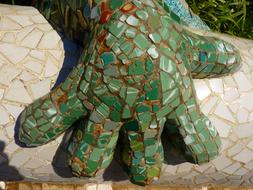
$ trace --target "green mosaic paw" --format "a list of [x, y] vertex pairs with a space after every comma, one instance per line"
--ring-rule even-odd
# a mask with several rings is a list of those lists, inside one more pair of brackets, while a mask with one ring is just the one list
[[[69, 164], [75, 176], [94, 176], [103, 172], [111, 162], [120, 131], [122, 132], [122, 136], [119, 140], [122, 145], [121, 152], [123, 165], [132, 182], [141, 185], [149, 184], [160, 176], [163, 159], [163, 148], [160, 140], [166, 120], [168, 124], [166, 129], [169, 139], [183, 151], [188, 160], [197, 163], [204, 163], [218, 155], [221, 143], [217, 132], [208, 119], [200, 110], [197, 102], [192, 78], [198, 78], [209, 77], [226, 74], [234, 71], [239, 67], [240, 57], [238, 51], [230, 44], [212, 37], [204, 37], [191, 33], [179, 24], [161, 5], [161, 1], [151, 0], [110, 0], [76, 1], [71, 0], [57, 1], [51, 0], [50, 11], [46, 14], [54, 24], [64, 23], [62, 29], [67, 31], [69, 35], [77, 39], [82, 38], [86, 45], [78, 63], [66, 80], [56, 89], [27, 107], [21, 115], [21, 128], [19, 132], [19, 139], [29, 146], [36, 146], [44, 144], [54, 139], [66, 130], [77, 120], [83, 118], [82, 124], [77, 127], [69, 144], [68, 150]], [[63, 15], [57, 18], [55, 15]]]

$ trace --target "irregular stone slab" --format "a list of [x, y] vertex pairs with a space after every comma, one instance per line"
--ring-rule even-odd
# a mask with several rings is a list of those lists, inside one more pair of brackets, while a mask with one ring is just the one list
[[8, 100], [21, 103], [25, 103], [27, 104], [32, 102], [32, 100], [30, 96], [25, 88], [23, 83], [21, 81], [17, 80], [13, 82], [10, 86], [7, 92], [6, 93], [5, 99], [6, 98]]
[[12, 80], [16, 78], [21, 72], [21, 69], [18, 68], [12, 65], [5, 65], [1, 68], [0, 66], [0, 74], [1, 72], [0, 79], [0, 84], [4, 85], [9, 84], [10, 84]]
[[28, 54], [29, 53], [29, 49], [11, 44], [1, 44], [0, 42], [0, 54], [1, 54], [7, 58], [7, 59], [11, 61], [11, 63], [16, 64], [23, 60]]
[[48, 93], [48, 89], [50, 89], [51, 85], [51, 81], [50, 79], [46, 79], [44, 80], [30, 85], [30, 88], [34, 98], [35, 99], [39, 98]]
[[38, 47], [42, 49], [52, 49], [57, 48], [57, 43], [54, 43], [60, 41], [60, 37], [59, 36], [56, 32], [56, 31], [53, 30], [44, 35], [41, 41], [40, 42]]
[[8, 123], [9, 121], [9, 115], [7, 111], [0, 105], [0, 125], [4, 125]]
[[44, 33], [39, 30], [35, 28], [35, 29], [30, 32], [29, 35], [26, 36], [21, 43], [22, 46], [24, 47], [28, 47], [33, 48], [37, 47], [37, 46], [43, 35], [43, 34]]

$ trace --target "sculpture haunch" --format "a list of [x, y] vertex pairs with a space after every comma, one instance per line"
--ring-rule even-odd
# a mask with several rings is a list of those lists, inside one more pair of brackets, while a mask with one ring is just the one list
[[240, 59], [238, 51], [231, 45], [221, 40], [211, 37], [202, 37], [185, 30], [171, 15], [168, 4], [165, 7], [165, 1], [149, 0], [89, 0], [77, 1], [66, 0], [62, 1], [38, 1], [37, 5], [47, 18], [58, 28], [62, 27], [66, 34], [76, 39], [81, 39], [85, 46], [77, 67], [76, 65], [65, 81], [47, 95], [37, 100], [26, 108], [21, 115], [21, 127], [19, 133], [20, 140], [28, 146], [38, 146], [49, 142], [57, 137], [73, 124], [77, 119], [84, 118], [83, 123], [75, 130], [68, 148], [69, 164], [75, 176], [94, 176], [106, 169], [112, 160], [115, 147], [120, 133], [123, 137], [119, 139], [121, 143], [122, 161], [132, 182], [143, 185], [148, 184], [159, 177], [163, 160], [163, 149], [160, 138], [163, 128], [167, 131], [168, 138], [181, 148], [188, 160], [195, 163], [204, 163], [215, 157], [218, 153], [221, 144], [219, 135], [206, 116], [200, 111], [196, 98], [192, 78], [200, 78], [218, 76], [233, 72], [239, 67]]

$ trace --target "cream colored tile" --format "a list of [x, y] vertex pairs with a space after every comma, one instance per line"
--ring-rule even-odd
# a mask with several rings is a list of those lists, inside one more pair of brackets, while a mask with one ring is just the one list
[[232, 161], [225, 156], [223, 155], [222, 155], [218, 157], [212, 161], [212, 162], [217, 170], [221, 170], [232, 164]]
[[0, 51], [7, 59], [11, 61], [11, 63], [16, 64], [23, 60], [28, 54], [29, 53], [29, 49], [22, 47], [11, 44], [1, 44], [0, 42]]
[[40, 42], [38, 47], [44, 49], [53, 49], [57, 48], [58, 43], [60, 40], [60, 36], [55, 32], [57, 31], [53, 31], [53, 30], [44, 35], [41, 41]]
[[35, 29], [30, 32], [29, 35], [28, 35], [22, 40], [21, 45], [24, 47], [32, 48], [36, 48], [41, 39], [43, 35], [43, 34], [44, 33], [39, 30], [35, 28]]
[[30, 86], [31, 91], [33, 95], [34, 99], [36, 99], [41, 97], [48, 93], [50, 90], [51, 84], [51, 80], [49, 79], [45, 79], [45, 80], [35, 83], [31, 85]]
[[228, 137], [231, 129], [231, 126], [224, 121], [216, 117], [213, 117], [213, 116], [209, 118], [212, 123], [217, 130], [220, 136], [226, 138]]
[[10, 85], [8, 91], [7, 91], [5, 96], [6, 100], [8, 100], [25, 104], [31, 103], [32, 101], [32, 100], [24, 86], [24, 85], [21, 81], [17, 80]]
[[43, 69], [43, 67], [42, 63], [39, 62], [34, 60], [29, 60], [31, 61], [28, 61], [23, 64], [24, 66], [25, 67], [30, 70], [38, 74], [41, 74]]
[[223, 103], [225, 102], [220, 102], [217, 107], [214, 113], [218, 116], [226, 120], [231, 122], [235, 122], [235, 120], [231, 112], [228, 108], [226, 104]]
[[8, 15], [8, 18], [12, 20], [16, 23], [22, 26], [23, 27], [25, 27], [33, 24], [34, 23], [30, 21], [30, 17], [25, 15]]
[[6, 85], [10, 84], [12, 80], [16, 78], [21, 72], [21, 69], [19, 69], [13, 65], [8, 65], [10, 64], [6, 65], [5, 65], [1, 68], [0, 69], [0, 84]]
[[197, 97], [199, 100], [203, 100], [208, 97], [211, 93], [210, 89], [208, 87], [205, 83], [204, 81], [199, 81], [195, 83], [194, 83], [196, 90]]
[[233, 159], [243, 163], [247, 163], [252, 160], [253, 160], [253, 152], [247, 149], [245, 149], [243, 150], [235, 156], [234, 155]]
[[210, 79], [209, 81], [211, 88], [211, 90], [217, 93], [223, 93], [224, 87], [223, 88], [223, 83], [222, 79]]
[[5, 108], [4, 110], [4, 107], [0, 105], [0, 125], [5, 125], [6, 124], [10, 121], [9, 114]]
[[234, 133], [241, 139], [245, 138], [250, 137], [253, 135], [253, 129], [252, 124], [244, 124], [236, 126], [236, 128], [234, 128]]

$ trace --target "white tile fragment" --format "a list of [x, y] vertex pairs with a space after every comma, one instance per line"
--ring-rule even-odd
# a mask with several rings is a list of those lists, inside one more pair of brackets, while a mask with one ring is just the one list
[[235, 172], [234, 175], [243, 176], [250, 171], [244, 168], [241, 168]]
[[231, 142], [226, 138], [222, 138], [221, 141], [221, 153], [224, 151], [230, 146]]
[[47, 23], [46, 19], [40, 14], [39, 15], [33, 16], [31, 17], [34, 23], [40, 24], [45, 23]]
[[[50, 54], [57, 60], [60, 60], [62, 55], [62, 52], [64, 51], [58, 50], [50, 50]], [[58, 63], [60, 62], [56, 62]], [[58, 65], [60, 64], [56, 64]]]
[[4, 56], [8, 57], [6, 58], [12, 62], [10, 63], [16, 64], [20, 62], [22, 60], [28, 55], [29, 51], [29, 49], [15, 45], [11, 44], [6, 44], [8, 43], [2, 44], [0, 42], [0, 54], [1, 52]]
[[233, 159], [238, 161], [240, 162], [247, 163], [253, 159], [253, 152], [247, 149], [245, 149], [243, 150], [235, 156], [234, 155]]
[[240, 95], [237, 89], [236, 88], [232, 88], [232, 89], [225, 91], [224, 98], [225, 101], [227, 102], [231, 102], [237, 99]]
[[241, 164], [237, 162], [228, 167], [222, 170], [225, 172], [229, 174], [232, 174], [241, 167]]
[[41, 41], [40, 42], [38, 47], [42, 49], [53, 49], [57, 48], [57, 45], [60, 40], [60, 36], [56, 33], [57, 32], [53, 30], [44, 35]]
[[253, 58], [253, 47], [252, 48], [251, 47], [249, 51], [250, 53]]
[[218, 116], [225, 119], [226, 120], [230, 121], [231, 122], [235, 122], [235, 120], [232, 115], [232, 114], [228, 108], [226, 104], [225, 104], [221, 101], [218, 105], [214, 113]]
[[34, 154], [34, 152], [32, 151], [27, 151], [21, 150], [18, 152], [13, 154], [13, 156], [10, 160], [10, 163], [9, 164], [16, 167], [20, 167], [21, 166], [31, 158]]
[[43, 33], [39, 30], [38, 29], [34, 29], [34, 31], [33, 29], [29, 35], [28, 35], [22, 40], [21, 44], [23, 47], [36, 48], [39, 42], [43, 35]]
[[165, 173], [169, 173], [175, 175], [177, 170], [177, 166], [171, 165], [167, 165], [165, 169]]
[[9, 115], [7, 111], [0, 105], [0, 125], [4, 125], [8, 123], [9, 121]]
[[1, 41], [11, 43], [15, 43], [15, 36], [13, 32], [8, 32], [7, 34], [6, 32], [4, 36], [1, 40]]
[[24, 63], [24, 67], [25, 67], [30, 70], [39, 74], [41, 74], [43, 68], [42, 64], [36, 61], [32, 60], [28, 61]]
[[253, 150], [253, 140], [251, 140], [247, 145], [247, 147]]
[[232, 147], [227, 150], [228, 152], [228, 156], [230, 156], [230, 157], [240, 152], [244, 147], [244, 146], [238, 143], [236, 144]]
[[237, 87], [237, 83], [234, 81], [233, 77], [226, 77], [224, 78], [225, 86], [226, 88], [233, 87], [237, 88], [235, 87]]
[[212, 123], [217, 130], [220, 136], [226, 138], [227, 138], [230, 132], [231, 128], [231, 126], [224, 121], [216, 117], [213, 117], [213, 116], [209, 118]]
[[50, 79], [45, 79], [45, 80], [38, 82], [34, 84], [30, 85], [31, 91], [33, 93], [33, 97], [36, 99], [41, 97], [48, 93], [50, 91], [51, 81]]
[[35, 50], [31, 50], [31, 51], [30, 53], [31, 57], [41, 60], [43, 60], [44, 62], [45, 58], [45, 52], [43, 51]]
[[59, 69], [49, 58], [45, 65], [45, 70], [44, 77], [51, 77], [57, 74], [59, 70]]
[[7, 17], [14, 21], [18, 24], [22, 26], [23, 27], [25, 27], [33, 24], [34, 23], [30, 21], [30, 17], [25, 15], [16, 15], [12, 14], [14, 15], [8, 15]]
[[36, 77], [28, 72], [27, 71], [23, 71], [20, 75], [19, 77], [21, 80], [26, 82], [29, 81], [36, 79]]
[[238, 72], [234, 74], [234, 78], [236, 82], [238, 85], [239, 91], [243, 92], [248, 91], [251, 89], [252, 89], [252, 85], [250, 81], [247, 78], [243, 72]]
[[196, 170], [201, 173], [202, 173], [210, 167], [210, 164], [208, 163], [206, 164], [201, 165], [197, 165], [193, 168]]
[[22, 103], [26, 103], [27, 104], [32, 102], [32, 100], [24, 86], [24, 84], [18, 80], [17, 80], [13, 82], [10, 86], [7, 92], [6, 93], [5, 98], [8, 100]]
[[6, 17], [1, 17], [0, 27], [2, 31], [6, 31], [19, 30], [21, 29], [21, 26], [15, 22], [10, 19], [9, 19]]
[[21, 72], [21, 70], [16, 67], [12, 65], [8, 65], [10, 64], [3, 66], [0, 70], [0, 83], [4, 85], [9, 85], [13, 79], [15, 79]]
[[194, 165], [190, 163], [186, 163], [188, 162], [178, 165], [178, 169], [177, 172], [178, 174], [183, 173], [185, 173], [190, 172]]
[[217, 170], [221, 170], [232, 164], [232, 161], [225, 156], [223, 155], [222, 155], [218, 157], [212, 161], [212, 162], [216, 168]]
[[213, 111], [214, 107], [216, 104], [218, 100], [218, 97], [214, 96], [215, 97], [210, 97], [207, 102], [206, 102], [202, 104], [201, 105], [201, 109], [205, 115], [208, 115], [211, 111], [212, 109]]
[[197, 97], [200, 101], [203, 100], [208, 97], [211, 93], [210, 89], [208, 87], [205, 83], [204, 81], [199, 81], [194, 83], [196, 90]]
[[223, 88], [223, 83], [222, 79], [217, 79], [219, 78], [215, 79], [210, 79], [209, 81], [211, 88], [211, 90], [217, 93], [223, 93], [224, 87]]
[[35, 158], [31, 158], [33, 159], [29, 160], [29, 162], [27, 162], [24, 166], [24, 168], [29, 169], [35, 169], [43, 166], [44, 164], [45, 163]]
[[57, 150], [58, 146], [56, 145], [54, 145], [50, 146], [52, 145], [45, 147], [44, 149], [40, 151], [40, 159], [44, 160], [48, 160], [49, 161], [53, 159], [53, 157], [55, 154]]
[[238, 102], [241, 106], [246, 108], [248, 110], [253, 110], [253, 103], [252, 99], [253, 95], [253, 91], [248, 93], [247, 93], [244, 95], [242, 95]]
[[239, 108], [241, 108], [240, 104], [236, 103], [231, 103], [233, 104], [229, 104], [228, 106], [231, 111], [235, 114], [238, 112]]
[[20, 148], [15, 142], [15, 140], [12, 141], [6, 146], [5, 151], [12, 154], [13, 153]]
[[28, 35], [29, 35], [29, 34], [34, 28], [34, 26], [30, 26], [23, 28], [17, 32], [19, 33], [16, 34], [16, 38], [17, 42], [21, 43], [20, 42]]
[[252, 111], [249, 115], [248, 120], [249, 122], [253, 122], [253, 113]]
[[4, 89], [1, 89], [0, 87], [0, 100], [3, 98], [4, 94]]
[[49, 164], [44, 166], [43, 166], [37, 169], [35, 169], [36, 173], [41, 174], [53, 173], [54, 170], [51, 164]]
[[9, 104], [3, 103], [3, 105], [14, 118], [17, 119], [20, 114], [23, 110], [23, 109], [25, 109], [20, 106], [13, 105]]
[[225, 174], [220, 172], [218, 172], [210, 174], [210, 177], [217, 181], [220, 180], [222, 180], [226, 178]]
[[248, 117], [249, 115], [248, 111], [244, 108], [240, 108], [238, 111], [237, 116], [237, 120], [238, 118], [239, 123], [243, 123], [247, 122]]
[[252, 170], [253, 168], [253, 161], [247, 163], [243, 166], [246, 168], [250, 170]]
[[253, 128], [251, 123], [249, 124], [244, 124], [236, 126], [236, 128], [234, 128], [234, 132], [238, 137], [238, 138], [242, 139], [244, 138], [251, 137], [253, 134]]

